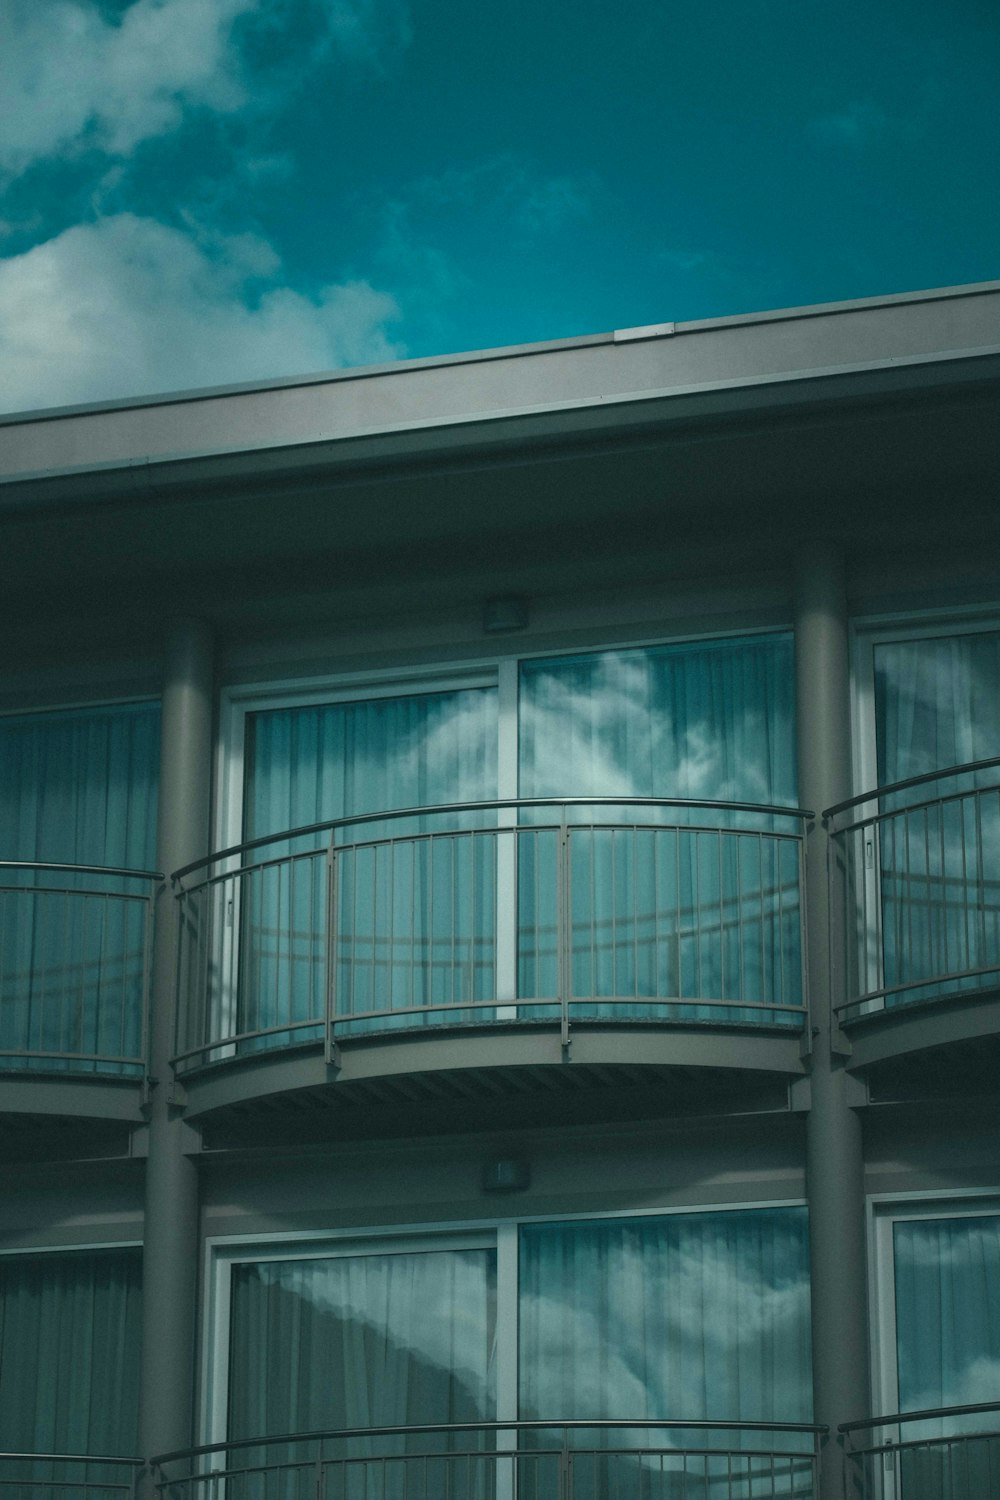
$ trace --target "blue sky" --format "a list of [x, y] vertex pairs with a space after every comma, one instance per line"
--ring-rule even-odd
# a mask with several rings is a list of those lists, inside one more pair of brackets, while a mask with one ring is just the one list
[[497, 7], [466, 0], [0, 0], [0, 410], [16, 410], [250, 380], [680, 320], [954, 284], [1000, 277], [1000, 9], [993, 0], [619, 0], [505, 0]]

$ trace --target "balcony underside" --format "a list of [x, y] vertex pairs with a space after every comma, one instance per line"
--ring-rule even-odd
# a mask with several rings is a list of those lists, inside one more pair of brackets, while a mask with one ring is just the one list
[[507, 1024], [501, 1029], [485, 1028], [351, 1039], [338, 1048], [337, 1066], [327, 1062], [320, 1045], [234, 1058], [185, 1078], [177, 1096], [189, 1118], [218, 1117], [263, 1106], [267, 1113], [307, 1109], [325, 1115], [333, 1128], [378, 1133], [396, 1106], [405, 1114], [423, 1106], [431, 1119], [440, 1111], [450, 1124], [500, 1111], [511, 1124], [511, 1105], [545, 1117], [579, 1109], [592, 1119], [599, 1104], [615, 1113], [699, 1113], [730, 1109], [787, 1107], [788, 1083], [804, 1075], [800, 1033], [788, 1029], [627, 1026], [574, 1027], [567, 1049], [561, 1045], [559, 1028]]
[[0, 1090], [3, 1100], [3, 1114], [12, 1116], [33, 1115], [71, 1118], [78, 1121], [104, 1121], [135, 1125], [143, 1123], [144, 1079], [134, 1076], [114, 1076], [87, 1071], [73, 1071], [70, 1067], [46, 1072], [41, 1062], [30, 1069], [17, 1069], [0, 1074]]
[[926, 1002], [888, 1008], [853, 1021], [845, 1027], [851, 1049], [850, 1068], [865, 1074], [890, 1066], [896, 1071], [905, 1070], [909, 1059], [913, 1059], [912, 1067], [918, 1070], [937, 1055], [941, 1068], [947, 1068], [946, 1058], [953, 1052], [967, 1062], [985, 1054], [982, 1049], [992, 1050], [1000, 1033], [1000, 992], [996, 988], [975, 993], [961, 993], [938, 997]]

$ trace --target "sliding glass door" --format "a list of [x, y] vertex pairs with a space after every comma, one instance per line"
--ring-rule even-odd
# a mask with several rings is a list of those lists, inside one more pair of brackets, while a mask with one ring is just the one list
[[159, 705], [142, 703], [0, 718], [0, 859], [23, 862], [22, 867], [0, 871], [0, 1061], [5, 1066], [141, 1071], [141, 1065], [115, 1061], [141, 1057], [148, 881], [33, 868], [32, 864], [109, 866], [142, 871], [155, 868], [159, 740]]
[[[324, 1495], [369, 1497], [509, 1494], [551, 1500], [567, 1484], [552, 1453], [573, 1453], [575, 1495], [639, 1495], [654, 1481], [665, 1496], [751, 1500], [755, 1496], [806, 1497], [812, 1494], [811, 1435], [732, 1430], [727, 1422], [809, 1424], [811, 1387], [806, 1210], [794, 1207], [526, 1224], [475, 1237], [332, 1245], [321, 1249], [237, 1250], [221, 1265], [218, 1304], [228, 1315], [226, 1397], [215, 1409], [229, 1439], [262, 1439], [239, 1450], [239, 1464], [257, 1478], [235, 1480], [235, 1496], [314, 1494], [321, 1472]], [[350, 1435], [309, 1439], [301, 1435], [332, 1429]], [[565, 1428], [567, 1422], [617, 1425]]]
[[[1000, 1500], [1000, 1212], [957, 1212], [954, 1206], [888, 1209], [879, 1221], [878, 1302], [883, 1406], [890, 1412], [940, 1412], [932, 1417], [890, 1425], [879, 1439], [901, 1443], [894, 1465], [895, 1496], [886, 1490], [887, 1500]], [[995, 1411], [950, 1414], [947, 1409], [996, 1402]]]
[[134, 1458], [137, 1453], [139, 1367], [141, 1323], [141, 1253], [138, 1248], [0, 1255], [0, 1452], [40, 1457], [0, 1460], [0, 1484], [10, 1500], [128, 1500], [133, 1474], [131, 1466], [97, 1462], [96, 1458]]
[[1000, 767], [937, 777], [933, 774], [996, 757], [1000, 748], [1000, 632], [972, 632], [954, 636], [877, 642], [873, 649], [875, 736], [879, 787], [916, 776], [929, 778], [917, 786], [880, 798], [877, 858], [880, 902], [882, 974], [872, 977], [886, 989], [887, 1005], [932, 999], [942, 993], [996, 986], [1000, 974]]
[[[364, 1016], [364, 1029], [420, 1025], [466, 1001], [488, 1001], [494, 997], [495, 852], [492, 837], [478, 832], [485, 820], [455, 813], [356, 825], [337, 834], [336, 846], [353, 846], [336, 855], [332, 920], [335, 973], [327, 972], [327, 835], [268, 843], [252, 858], [241, 888], [241, 941], [238, 986], [238, 1031], [254, 1033], [297, 1022], [297, 1030], [260, 1039], [266, 1046], [314, 1039], [325, 1012], [326, 987], [332, 982], [341, 1034], [350, 1033], [353, 1016]], [[495, 798], [497, 786], [497, 709], [495, 688], [487, 687], [251, 712], [246, 719], [244, 838], [250, 840], [329, 820]]]
[[[575, 796], [607, 799], [604, 806], [569, 809], [568, 858], [569, 991], [575, 1016], [663, 1017], [662, 1000], [673, 1001], [670, 1017], [705, 1020], [762, 1019], [762, 1008], [802, 1004], [797, 826], [792, 819], [711, 805], [731, 802], [795, 807], [796, 789], [792, 640], [777, 634], [609, 652], [522, 663], [520, 693], [520, 790], [523, 797]], [[524, 993], [557, 993], [555, 835], [522, 835], [519, 978]], [[674, 799], [694, 805], [640, 808], [615, 806], [614, 796]], [[771, 1008], [769, 1019], [800, 1024], [800, 1017]]]

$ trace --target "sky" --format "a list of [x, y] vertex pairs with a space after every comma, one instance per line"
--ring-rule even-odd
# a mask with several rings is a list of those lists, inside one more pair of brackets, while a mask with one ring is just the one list
[[119, 399], [678, 321], [1000, 278], [1000, 5], [990, 0], [503, 0], [0, 0], [0, 412]]

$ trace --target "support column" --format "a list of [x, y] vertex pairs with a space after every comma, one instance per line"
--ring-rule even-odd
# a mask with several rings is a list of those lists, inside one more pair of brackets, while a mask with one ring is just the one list
[[[810, 1215], [812, 1326], [815, 1420], [831, 1428], [821, 1467], [820, 1500], [842, 1500], [844, 1493], [842, 1450], [836, 1434], [837, 1424], [868, 1415], [868, 1354], [863, 1157], [860, 1117], [851, 1105], [853, 1081], [836, 1049], [837, 1030], [830, 985], [830, 934], [826, 833], [818, 817], [806, 836], [807, 901], [806, 924], [812, 1041], [811, 1102], [807, 1130], [807, 1189]], [[795, 610], [799, 793], [801, 804], [817, 811], [851, 795], [850, 717], [848, 628], [843, 556], [837, 548], [821, 543], [802, 552], [796, 561]]]
[[[169, 1101], [174, 1031], [177, 927], [174, 898], [168, 884], [157, 899], [150, 1033], [151, 1103], [149, 1121], [149, 1152], [146, 1167], [142, 1356], [140, 1402], [140, 1453], [146, 1457], [192, 1444], [195, 1371], [195, 1324], [198, 1256], [198, 1184], [196, 1166], [190, 1154], [190, 1128]], [[166, 643], [162, 715], [158, 842], [158, 863], [165, 875], [208, 851], [213, 687], [212, 639], [206, 624], [184, 619], [170, 626]]]

